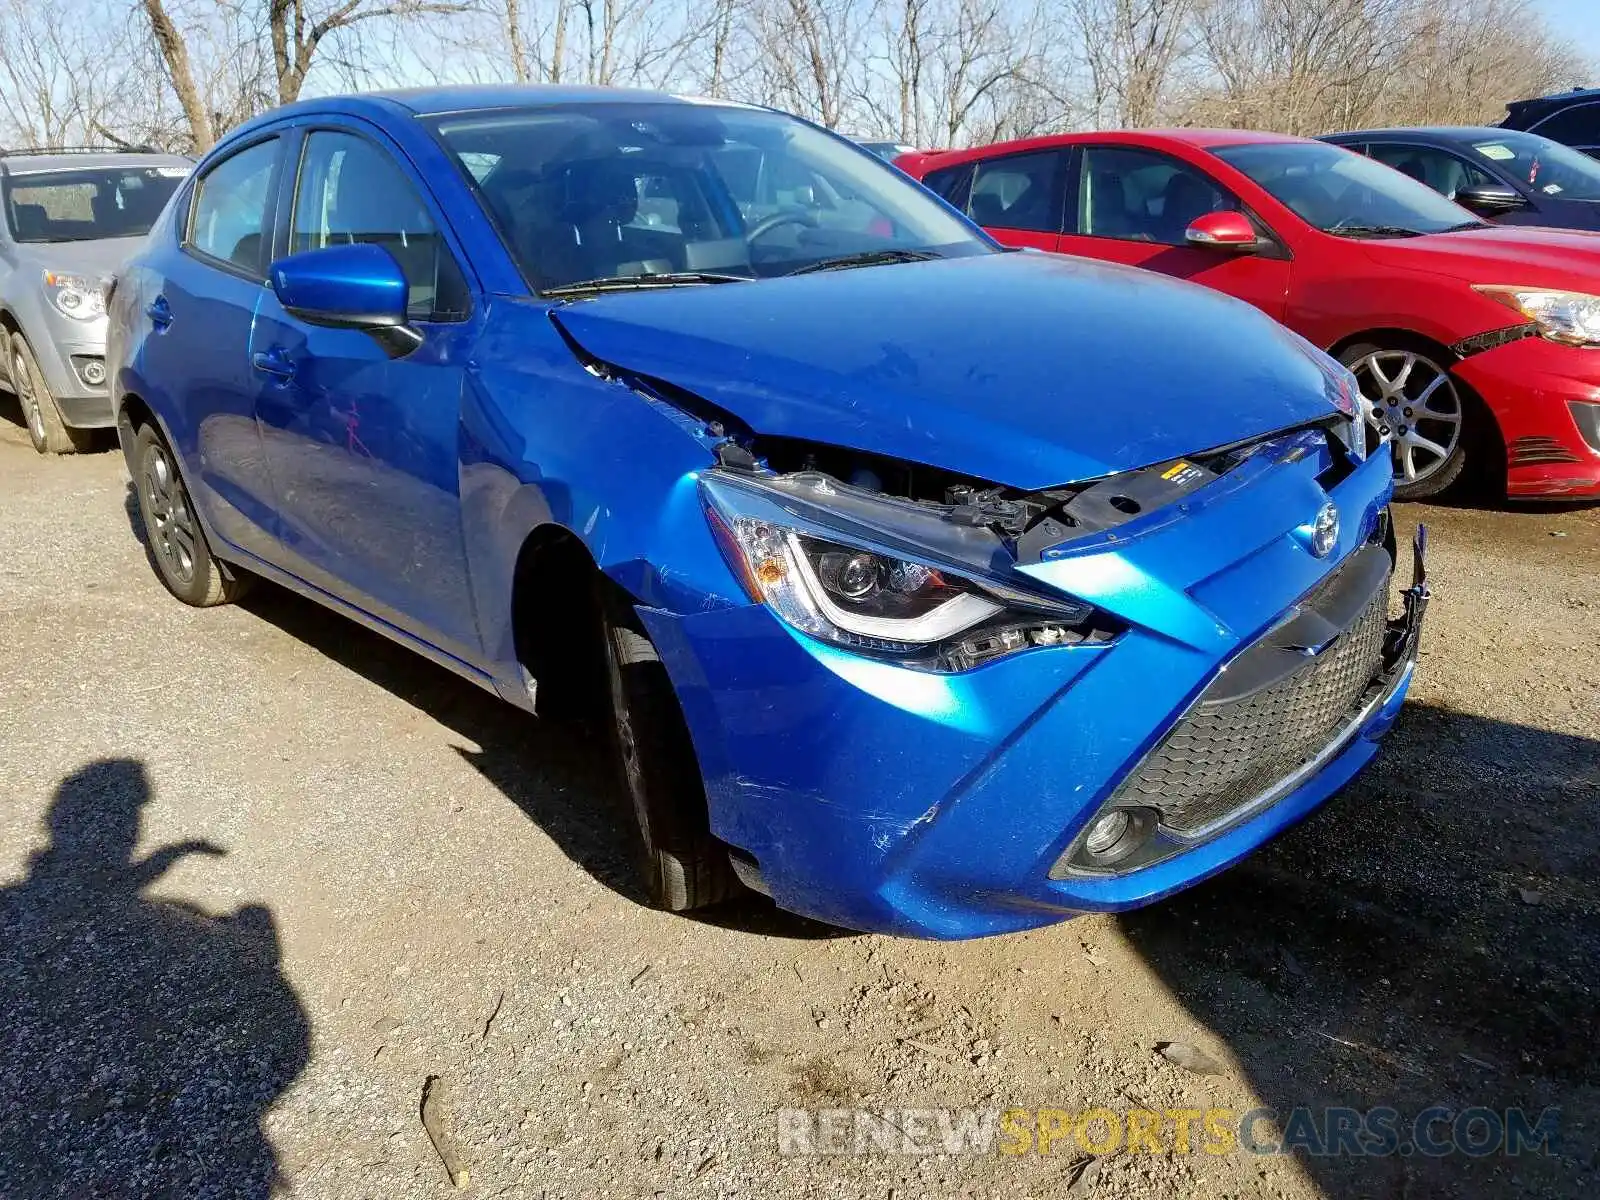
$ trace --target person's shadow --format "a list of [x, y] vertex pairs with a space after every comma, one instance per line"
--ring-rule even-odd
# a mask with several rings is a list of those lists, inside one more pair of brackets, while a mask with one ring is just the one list
[[126, 758], [97, 761], [62, 781], [49, 812], [50, 845], [32, 857], [27, 878], [0, 890], [0, 1197], [267, 1197], [279, 1180], [276, 1156], [259, 1123], [264, 1112], [298, 1075], [308, 1058], [308, 1022], [281, 969], [277, 934], [269, 911], [254, 905], [217, 918], [181, 903], [151, 899], [140, 894], [186, 855], [225, 853], [206, 841], [167, 845], [134, 862], [141, 810], [151, 797], [143, 765]]

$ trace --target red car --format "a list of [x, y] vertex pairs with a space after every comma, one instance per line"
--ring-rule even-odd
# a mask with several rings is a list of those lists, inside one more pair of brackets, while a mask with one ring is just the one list
[[1513, 497], [1600, 496], [1600, 234], [1489, 225], [1417, 181], [1361, 155], [1316, 141], [1262, 133], [1182, 130], [1059, 135], [969, 150], [903, 156], [899, 164], [1007, 244], [1080, 255], [1151, 269], [1219, 289], [1268, 312], [1354, 370], [1365, 401], [1372, 441], [1392, 444], [1398, 496], [1414, 499], [1443, 492], [1473, 469], [1502, 474]]

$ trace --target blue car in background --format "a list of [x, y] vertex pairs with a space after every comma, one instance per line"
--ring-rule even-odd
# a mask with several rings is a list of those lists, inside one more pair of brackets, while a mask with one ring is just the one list
[[1388, 455], [1367, 457], [1351, 376], [1302, 340], [1243, 303], [1153, 274], [1069, 258], [1005, 252], [965, 218], [874, 155], [806, 122], [770, 110], [626, 91], [476, 87], [318, 100], [279, 109], [237, 130], [205, 157], [112, 289], [110, 357], [119, 427], [156, 571], [175, 596], [195, 606], [228, 601], [259, 576], [314, 598], [533, 713], [596, 718], [608, 730], [652, 898], [683, 911], [752, 887], [786, 908], [844, 926], [942, 938], [991, 934], [1149, 902], [1229, 865], [1326, 799], [1371, 759], [1410, 682], [1427, 594], [1418, 541], [1401, 618], [1388, 615], [1395, 554]]

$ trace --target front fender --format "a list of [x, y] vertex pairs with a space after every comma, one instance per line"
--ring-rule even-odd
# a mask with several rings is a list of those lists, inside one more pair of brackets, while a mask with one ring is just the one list
[[477, 356], [482, 366], [469, 373], [462, 411], [461, 500], [464, 538], [477, 618], [490, 668], [506, 697], [525, 703], [513, 627], [513, 590], [518, 558], [529, 537], [544, 526], [557, 525], [579, 537], [598, 566], [641, 603], [680, 612], [738, 602], [742, 594], [716, 547], [700, 509], [696, 477], [714, 460], [685, 416], [623, 382], [603, 379], [583, 367], [549, 322], [544, 305], [500, 300], [490, 312]]

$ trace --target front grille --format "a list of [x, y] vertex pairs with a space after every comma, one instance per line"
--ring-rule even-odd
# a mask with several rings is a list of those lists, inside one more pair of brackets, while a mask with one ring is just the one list
[[1314, 759], [1352, 718], [1381, 667], [1387, 620], [1388, 573], [1353, 621], [1325, 648], [1266, 685], [1237, 696], [1236, 679], [1249, 656], [1305, 654], [1266, 637], [1229, 666], [1119, 787], [1108, 804], [1146, 806], [1159, 811], [1162, 826], [1181, 837], [1193, 836], [1225, 820]]

